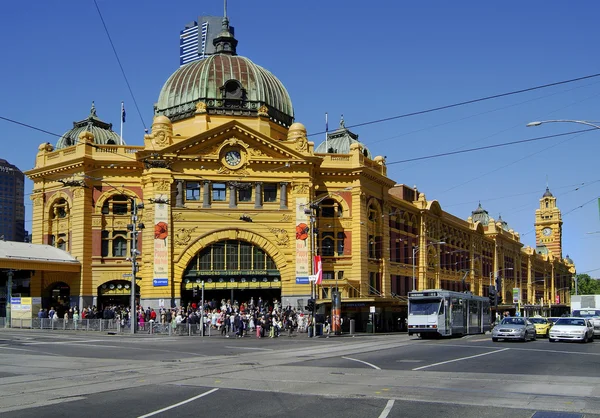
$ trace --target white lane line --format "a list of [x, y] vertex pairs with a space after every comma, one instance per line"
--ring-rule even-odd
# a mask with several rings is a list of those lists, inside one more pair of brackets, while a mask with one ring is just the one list
[[93, 342], [103, 342], [107, 340], [98, 339], [96, 340], [78, 340], [80, 341], [74, 340], [65, 341], [43, 342], [40, 341], [36, 342], [25, 342], [21, 344], [25, 345], [52, 345], [73, 344], [85, 344]]
[[386, 418], [389, 414], [390, 413], [395, 401], [393, 400], [388, 400], [386, 406], [379, 416], [379, 418]]
[[362, 363], [371, 367], [378, 370], [380, 370], [382, 369], [370, 363], [361, 360], [348, 357], [342, 356], [343, 359], [345, 359]]
[[31, 352], [35, 354], [42, 354], [55, 356], [59, 356], [58, 354], [54, 353], [50, 353], [42, 351], [29, 349], [19, 348], [13, 348], [2, 346], [1, 348], [0, 346], [0, 350], [9, 350], [22, 351]]
[[267, 351], [275, 351], [272, 349], [260, 348], [246, 347], [228, 346], [224, 346], [224, 348], [236, 349], [245, 350], [250, 350]]
[[214, 388], [214, 389], [186, 400], [178, 403], [147, 414], [137, 417], [140, 418], [144, 418], [152, 416], [169, 410], [183, 405], [210, 394], [218, 390], [220, 388]]
[[414, 371], [421, 370], [427, 368], [445, 364], [460, 361], [474, 358], [478, 357], [492, 354], [497, 353], [504, 351], [509, 350], [509, 348], [506, 348], [502, 349], [484, 353], [455, 359], [437, 363], [432, 364], [415, 368], [411, 369]]

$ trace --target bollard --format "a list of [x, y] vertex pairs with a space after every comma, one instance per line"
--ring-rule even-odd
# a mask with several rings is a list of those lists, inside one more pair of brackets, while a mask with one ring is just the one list
[[350, 335], [354, 335], [355, 333], [355, 321], [354, 319], [350, 319], [349, 327], [349, 331]]

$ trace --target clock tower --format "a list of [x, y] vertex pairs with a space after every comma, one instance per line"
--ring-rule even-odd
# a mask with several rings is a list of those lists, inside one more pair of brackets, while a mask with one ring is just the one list
[[557, 257], [562, 258], [562, 223], [561, 212], [556, 206], [556, 199], [547, 187], [545, 192], [540, 200], [540, 208], [536, 210], [535, 219], [536, 246], [540, 249], [545, 247], [546, 251], [552, 253]]

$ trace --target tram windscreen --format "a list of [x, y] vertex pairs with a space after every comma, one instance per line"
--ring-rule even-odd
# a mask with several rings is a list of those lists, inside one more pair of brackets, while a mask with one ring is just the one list
[[428, 315], [437, 314], [440, 309], [440, 299], [424, 299], [420, 300], [410, 300], [409, 307], [409, 315]]

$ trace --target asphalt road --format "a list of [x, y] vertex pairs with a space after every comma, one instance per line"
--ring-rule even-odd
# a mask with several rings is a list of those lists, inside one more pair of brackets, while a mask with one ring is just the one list
[[304, 334], [274, 339], [207, 337], [179, 337], [113, 336], [96, 333], [82, 334], [2, 329], [0, 333], [0, 409], [3, 417], [78, 416], [144, 417], [149, 416], [217, 416], [240, 415], [275, 417], [421, 417], [431, 415], [438, 417], [600, 417], [600, 388], [600, 343], [550, 343], [546, 340], [525, 343], [513, 342], [492, 343], [490, 336], [472, 336], [456, 339], [422, 340], [404, 335], [365, 335], [310, 339]]

